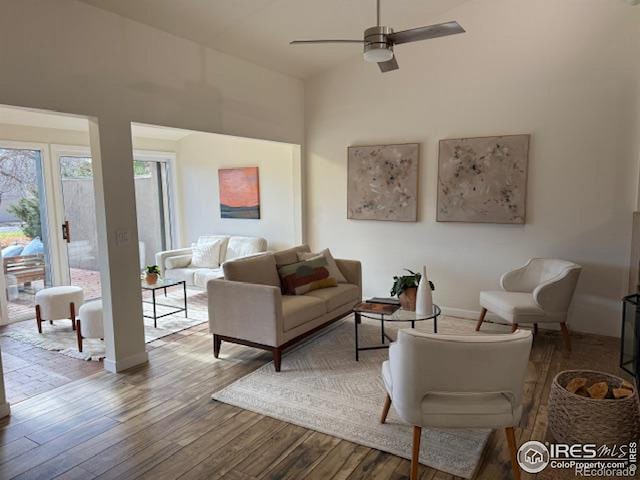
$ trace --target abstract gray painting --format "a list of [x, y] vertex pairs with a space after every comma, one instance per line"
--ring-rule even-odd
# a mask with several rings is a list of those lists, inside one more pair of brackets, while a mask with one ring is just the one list
[[348, 219], [416, 222], [417, 218], [419, 144], [360, 146], [348, 148], [348, 185], [347, 214]]
[[526, 191], [529, 143], [530, 135], [510, 135], [503, 136], [441, 140], [439, 146], [439, 162], [437, 212], [437, 222], [467, 222], [521, 224], [525, 223]]

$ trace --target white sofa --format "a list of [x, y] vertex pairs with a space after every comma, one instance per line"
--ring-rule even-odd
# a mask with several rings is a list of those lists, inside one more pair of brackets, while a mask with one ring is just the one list
[[160, 269], [160, 275], [164, 278], [186, 281], [187, 285], [206, 288], [208, 280], [224, 278], [224, 274], [221, 266], [226, 261], [254, 255], [267, 251], [267, 241], [263, 238], [255, 237], [216, 235], [199, 237], [197, 244], [209, 243], [222, 240], [220, 251], [219, 267], [213, 268], [200, 268], [191, 266], [192, 248], [186, 248], [160, 252], [156, 254], [156, 263]]

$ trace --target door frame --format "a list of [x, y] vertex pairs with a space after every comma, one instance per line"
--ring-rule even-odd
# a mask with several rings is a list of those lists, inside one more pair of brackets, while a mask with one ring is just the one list
[[[0, 139], [0, 148], [23, 150], [32, 150], [40, 152], [40, 156], [42, 172], [42, 180], [45, 200], [44, 204], [47, 234], [47, 257], [51, 282], [55, 285], [59, 283], [59, 269], [57, 264], [58, 238], [54, 233], [52, 226], [54, 220], [53, 213], [56, 209], [52, 206], [54, 200], [51, 181], [51, 158], [48, 144], [44, 143]], [[5, 325], [11, 323], [8, 312], [8, 302], [6, 294], [6, 281], [3, 267], [0, 271], [0, 324]]]
[[[50, 179], [52, 183], [51, 189], [53, 196], [55, 214], [56, 236], [57, 243], [56, 268], [60, 275], [57, 279], [62, 286], [70, 283], [69, 257], [66, 242], [62, 239], [61, 226], [65, 220], [63, 191], [59, 160], [63, 156], [92, 158], [90, 146], [67, 145], [61, 144], [50, 144]], [[133, 149], [133, 160], [160, 162], [166, 164], [168, 177], [166, 194], [164, 199], [165, 207], [165, 224], [168, 228], [165, 239], [169, 249], [177, 244], [178, 226], [176, 222], [176, 206], [175, 202], [176, 180], [174, 176], [176, 156], [175, 152], [169, 152]], [[73, 227], [70, 232], [73, 234]]]

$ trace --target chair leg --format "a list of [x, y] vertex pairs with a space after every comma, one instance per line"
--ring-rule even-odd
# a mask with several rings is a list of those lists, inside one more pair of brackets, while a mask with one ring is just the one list
[[222, 340], [221, 339], [218, 335], [214, 334], [213, 337], [213, 353], [215, 358], [219, 358], [220, 348], [221, 350], [221, 344]]
[[79, 318], [76, 322], [76, 330], [78, 347], [78, 351], [81, 352], [83, 351], [83, 345], [82, 340], [83, 342], [81, 331], [81, 322]]
[[486, 308], [482, 308], [477, 324], [475, 330], [478, 331], [479, 331], [482, 324], [485, 318], [487, 311], [487, 309]]
[[533, 332], [534, 336], [537, 335], [538, 335], [538, 325], [539, 324], [535, 323], [533, 325]]
[[391, 396], [387, 393], [385, 398], [385, 402], [383, 408], [383, 410], [381, 416], [380, 423], [384, 424], [386, 421], [387, 416], [392, 403]]
[[571, 352], [572, 348], [571, 349], [570, 333], [568, 328], [565, 322], [560, 323], [562, 334], [564, 340], [565, 346], [568, 352]]
[[513, 324], [512, 325], [512, 333], [516, 331], [518, 329], [518, 325], [519, 324], [515, 323]]
[[513, 472], [515, 480], [521, 480], [521, 473], [518, 465], [517, 458], [517, 446], [513, 427], [506, 427], [505, 432], [509, 449]]
[[36, 313], [36, 319], [38, 331], [41, 335], [42, 333], [42, 327], [41, 325], [42, 321], [41, 314], [40, 305], [36, 305], [35, 307]]
[[273, 351], [273, 359], [276, 373], [281, 371], [281, 360], [282, 352], [280, 348], [275, 348]]
[[72, 322], [72, 329], [75, 330], [76, 328], [76, 311], [74, 302], [71, 302], [70, 305], [70, 318]]
[[417, 480], [418, 478], [419, 454], [420, 450], [421, 432], [421, 426], [413, 426], [413, 443], [412, 454], [411, 469], [410, 480]]

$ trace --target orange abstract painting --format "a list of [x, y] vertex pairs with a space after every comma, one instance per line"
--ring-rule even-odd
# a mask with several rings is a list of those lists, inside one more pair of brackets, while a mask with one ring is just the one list
[[218, 169], [221, 218], [252, 219], [260, 219], [260, 199], [258, 167], [246, 167], [242, 168]]

